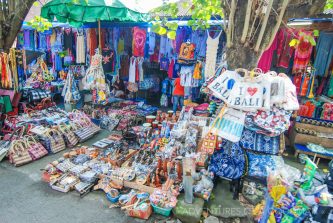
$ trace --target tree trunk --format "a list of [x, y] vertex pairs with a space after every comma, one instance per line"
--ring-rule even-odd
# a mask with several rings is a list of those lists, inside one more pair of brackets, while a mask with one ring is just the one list
[[33, 4], [36, 0], [10, 0], [6, 1], [0, 0], [4, 7], [0, 7], [0, 49], [7, 51], [11, 48], [20, 29], [25, 18]]
[[[256, 68], [259, 59], [263, 51], [270, 46], [267, 46], [269, 42], [275, 27], [278, 16], [279, 10], [282, 5], [282, 1], [274, 0], [273, 4], [273, 8], [275, 12], [272, 10], [269, 17], [260, 49], [258, 53], [254, 52], [254, 47], [256, 43], [258, 36], [259, 30], [256, 34], [252, 40], [247, 42], [246, 44], [242, 44], [241, 41], [242, 33], [245, 20], [246, 10], [247, 6], [247, 2], [243, 1], [238, 1], [235, 15], [234, 24], [233, 43], [231, 47], [226, 49], [226, 58], [228, 65], [228, 69], [245, 68], [249, 70]], [[326, 2], [326, 0], [291, 0], [286, 10], [284, 17], [284, 24], [291, 18], [298, 18], [315, 17], [322, 12]], [[252, 25], [252, 21], [250, 21], [250, 26]]]

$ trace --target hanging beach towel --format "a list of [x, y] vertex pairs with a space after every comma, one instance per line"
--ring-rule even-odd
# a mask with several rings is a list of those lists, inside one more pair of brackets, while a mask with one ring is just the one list
[[240, 139], [243, 131], [245, 118], [245, 113], [241, 111], [230, 108], [225, 107], [216, 118], [211, 127], [211, 132], [223, 138], [233, 142], [238, 142]]

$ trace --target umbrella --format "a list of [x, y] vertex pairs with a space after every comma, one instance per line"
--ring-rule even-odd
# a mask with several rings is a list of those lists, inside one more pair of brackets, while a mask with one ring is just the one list
[[[41, 10], [41, 17], [53, 22], [55, 18], [58, 22], [68, 23], [75, 27], [81, 27], [84, 23], [97, 22], [98, 20], [99, 33], [100, 35], [100, 21], [132, 22], [147, 22], [149, 19], [149, 14], [144, 12], [144, 10], [137, 3], [138, 0], [52, 0], [43, 6]], [[99, 38], [99, 44], [101, 41]]]
[[85, 23], [101, 21], [109, 21], [132, 22], [145, 22], [149, 20], [149, 15], [137, 4], [137, 0], [52, 0], [43, 6], [41, 10], [41, 17], [53, 22], [55, 17], [58, 22], [67, 22], [71, 25], [75, 27], [80, 27]]

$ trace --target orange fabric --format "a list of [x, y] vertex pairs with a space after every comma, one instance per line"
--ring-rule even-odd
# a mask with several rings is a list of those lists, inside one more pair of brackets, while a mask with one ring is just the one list
[[174, 82], [174, 88], [173, 95], [182, 96], [184, 96], [184, 88], [185, 87], [181, 86], [180, 82], [180, 78], [176, 78]]

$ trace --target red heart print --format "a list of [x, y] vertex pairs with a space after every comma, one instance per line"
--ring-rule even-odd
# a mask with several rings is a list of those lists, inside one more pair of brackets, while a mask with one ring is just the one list
[[257, 88], [253, 88], [249, 87], [247, 90], [248, 93], [252, 96], [256, 93], [258, 89]]

